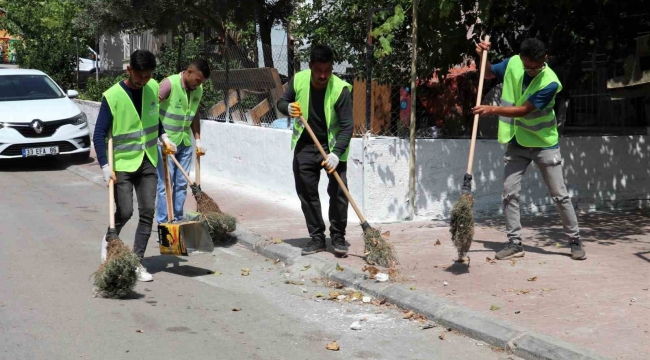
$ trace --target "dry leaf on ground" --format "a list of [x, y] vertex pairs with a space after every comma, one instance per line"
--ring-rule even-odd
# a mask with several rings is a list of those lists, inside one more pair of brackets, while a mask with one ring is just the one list
[[441, 340], [444, 340], [445, 338], [445, 333], [441, 333], [439, 336], [440, 341]]
[[336, 299], [341, 295], [340, 292], [336, 291], [330, 291], [328, 295], [329, 295], [329, 299], [332, 300]]
[[510, 262], [511, 266], [513, 266], [514, 267], [516, 263], [516, 260], [511, 260]]
[[496, 311], [500, 310], [500, 307], [499, 307], [495, 305], [491, 305], [490, 310], [492, 311]]
[[280, 263], [280, 259], [276, 259], [274, 262], [274, 264], [276, 264]]
[[494, 259], [489, 258], [491, 257], [486, 257], [486, 262], [493, 264], [497, 263], [496, 262], [496, 260]]
[[562, 244], [558, 243], [556, 243], [555, 246], [559, 248], [560, 247], [562, 247]]
[[276, 238], [275, 240], [274, 238], [274, 243], [277, 244], [282, 243], [283, 241], [282, 239]]
[[137, 333], [144, 333], [144, 331], [142, 330], [136, 330]]
[[363, 294], [360, 292], [353, 292], [350, 296], [351, 298], [355, 298], [359, 300], [362, 300], [363, 298]]
[[241, 308], [233, 308], [232, 310], [233, 312], [237, 312], [241, 311]]
[[519, 293], [522, 294], [526, 294], [530, 293], [530, 290], [524, 289], [526, 290], [520, 290]]
[[550, 288], [543, 288], [542, 290], [546, 292], [551, 291], [553, 290]]
[[442, 244], [441, 243], [439, 239], [435, 242], [434, 246], [438, 246]]
[[386, 238], [390, 238], [391, 233], [389, 232], [391, 231], [387, 231], [382, 234], [381, 235], [381, 236]]
[[214, 271], [214, 275], [218, 275], [217, 276], [222, 274], [222, 273], [218, 271]]
[[242, 268], [241, 271], [241, 275], [244, 276], [249, 276], [251, 271], [249, 268]]
[[307, 264], [309, 265], [305, 265], [301, 271], [305, 271], [311, 268], [311, 264]]
[[336, 266], [336, 270], [341, 272], [344, 271], [344, 268], [340, 266], [338, 262], [337, 262]]
[[331, 344], [327, 344], [326, 347], [327, 350], [338, 351], [340, 348], [337, 342], [335, 341], [334, 340]]
[[529, 281], [534, 282], [532, 281], [537, 281], [537, 276], [535, 276], [531, 278], [526, 279]]
[[416, 287], [415, 286], [411, 286], [410, 289], [411, 290], [416, 290]]
[[403, 317], [405, 319], [410, 319], [416, 314], [412, 311], [409, 311], [405, 313]]

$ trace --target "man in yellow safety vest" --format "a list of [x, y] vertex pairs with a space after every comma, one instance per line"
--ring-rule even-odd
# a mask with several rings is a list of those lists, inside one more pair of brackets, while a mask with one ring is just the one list
[[[200, 114], [198, 110], [203, 94], [203, 84], [210, 75], [210, 68], [206, 60], [196, 59], [183, 72], [168, 77], [161, 82], [159, 91], [160, 111], [160, 120], [171, 141], [177, 144], [177, 151], [174, 155], [185, 171], [189, 173], [192, 160], [192, 137], [194, 138], [198, 155], [204, 155], [207, 149], [201, 144], [200, 127]], [[169, 158], [169, 168], [172, 188], [173, 216], [174, 221], [181, 221], [184, 213], [183, 209], [187, 194], [187, 180]], [[158, 223], [164, 223], [168, 221], [162, 154], [159, 148], [158, 161], [158, 176], [156, 217]]]
[[284, 94], [277, 104], [280, 112], [295, 118], [303, 115], [328, 155], [324, 160], [312, 139], [300, 121], [294, 121], [291, 148], [294, 152], [293, 169], [296, 188], [311, 240], [302, 251], [303, 256], [326, 250], [325, 225], [322, 217], [318, 186], [323, 165], [328, 171], [329, 182], [327, 191], [330, 198], [329, 207], [330, 233], [334, 252], [340, 255], [346, 254], [348, 250], [345, 238], [347, 222], [348, 201], [332, 174], [336, 170], [346, 185], [347, 160], [353, 127], [351, 92], [352, 86], [333, 74], [333, 52], [327, 45], [317, 45], [311, 48], [309, 69], [297, 73], [290, 81]]
[[[546, 63], [547, 57], [545, 45], [538, 39], [530, 38], [522, 42], [519, 54], [494, 65], [487, 61], [485, 79], [495, 78], [504, 83], [500, 106], [481, 105], [474, 108], [474, 114], [487, 115], [495, 115], [499, 116], [498, 141], [507, 145], [505, 161], [503, 203], [506, 220], [507, 234], [509, 241], [503, 249], [496, 254], [496, 259], [501, 260], [524, 256], [524, 249], [521, 239], [520, 207], [519, 203], [522, 178], [531, 162], [535, 162], [558, 209], [565, 232], [570, 239], [571, 257], [575, 260], [586, 260], [586, 254], [580, 238], [577, 218], [564, 181], [562, 166], [563, 160], [560, 153], [558, 129], [554, 109], [556, 94], [562, 90], [562, 85], [557, 76]], [[484, 50], [489, 50], [491, 44], [487, 42], [480, 42], [475, 50], [481, 57]]]
[[[156, 57], [148, 50], [137, 50], [131, 56], [127, 71], [129, 75], [128, 79], [119, 82], [104, 92], [93, 136], [97, 158], [107, 185], [111, 178], [115, 185], [115, 224], [118, 235], [133, 213], [133, 192], [135, 188], [139, 209], [139, 222], [135, 233], [134, 251], [142, 260], [152, 231], [155, 207], [156, 187], [158, 176], [156, 171], [158, 140], [162, 141], [175, 153], [176, 146], [165, 132], [159, 119], [158, 83], [151, 78], [156, 65]], [[106, 141], [110, 132], [112, 133], [114, 154], [114, 169], [108, 163]], [[138, 280], [143, 281], [152, 281], [153, 277], [141, 264], [138, 269]], [[106, 236], [102, 248], [102, 261], [106, 256]]]

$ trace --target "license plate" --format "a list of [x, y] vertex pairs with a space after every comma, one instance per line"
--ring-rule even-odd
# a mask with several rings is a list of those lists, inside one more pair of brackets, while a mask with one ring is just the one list
[[23, 158], [24, 157], [40, 156], [57, 155], [59, 152], [59, 147], [57, 146], [52, 146], [50, 147], [30, 148], [26, 148], [22, 149]]

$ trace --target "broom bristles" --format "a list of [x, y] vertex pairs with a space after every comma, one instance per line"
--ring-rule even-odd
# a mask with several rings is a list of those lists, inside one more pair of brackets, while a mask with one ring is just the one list
[[140, 258], [134, 253], [119, 239], [108, 240], [106, 261], [100, 265], [99, 269], [95, 273], [94, 285], [98, 288], [100, 295], [107, 298], [117, 299], [125, 297], [132, 292], [137, 282], [137, 275], [136, 270], [140, 263]]
[[372, 265], [377, 265], [388, 268], [391, 268], [398, 264], [397, 254], [392, 243], [383, 237], [377, 229], [370, 227], [364, 230], [364, 241], [366, 253], [366, 262]]
[[220, 208], [216, 202], [209, 196], [201, 191], [196, 194], [197, 207], [197, 211], [201, 213], [219, 213], [221, 212]]
[[450, 231], [452, 236], [452, 241], [458, 252], [459, 257], [457, 261], [463, 261], [471, 246], [474, 234], [473, 198], [470, 193], [463, 193], [458, 201], [454, 206], [451, 213]]
[[237, 222], [236, 218], [230, 215], [226, 214], [222, 212], [213, 212], [209, 213], [201, 213], [201, 220], [207, 228], [209, 234], [213, 241], [214, 242], [218, 242], [222, 241], [225, 235], [236, 230], [236, 226]]

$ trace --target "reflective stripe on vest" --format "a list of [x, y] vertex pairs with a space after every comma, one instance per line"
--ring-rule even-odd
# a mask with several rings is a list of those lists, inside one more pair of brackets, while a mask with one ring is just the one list
[[[523, 146], [536, 148], [554, 146], [559, 140], [555, 115], [553, 108], [555, 104], [555, 98], [543, 109], [534, 111], [521, 118], [513, 118], [499, 115], [499, 122], [498, 139], [500, 143], [509, 143], [515, 136], [517, 143]], [[531, 95], [543, 89], [552, 83], [557, 83], [559, 93], [562, 89], [562, 85], [554, 72], [548, 66], [532, 80], [524, 93], [522, 84], [525, 72], [520, 56], [514, 56], [509, 60], [504, 81], [501, 106], [522, 106]]]
[[[327, 129], [329, 151], [332, 151], [336, 144], [336, 140], [340, 127], [334, 107], [345, 87], [351, 92], [353, 86], [336, 76], [332, 75], [327, 85], [324, 102], [324, 110]], [[302, 116], [308, 121], [310, 100], [311, 76], [311, 70], [307, 69], [299, 72], [295, 74], [293, 84], [296, 95], [296, 100], [305, 111]], [[299, 120], [295, 120], [292, 135], [291, 148], [293, 151], [305, 128]], [[340, 157], [340, 161], [347, 161], [350, 145]]]
[[155, 167], [158, 161], [157, 144], [159, 124], [158, 91], [158, 85], [155, 80], [150, 80], [142, 90], [142, 108], [140, 117], [131, 99], [119, 83], [115, 84], [103, 94], [111, 110], [113, 118], [112, 126], [114, 157], [114, 170], [122, 172], [135, 172], [141, 165], [145, 155]]
[[170, 140], [178, 145], [191, 146], [191, 125], [196, 115], [203, 93], [203, 89], [202, 85], [190, 92], [190, 98], [188, 103], [187, 92], [182, 85], [182, 74], [178, 74], [167, 77], [171, 85], [171, 89], [169, 97], [160, 104], [160, 108], [159, 115], [166, 132], [169, 136]]

